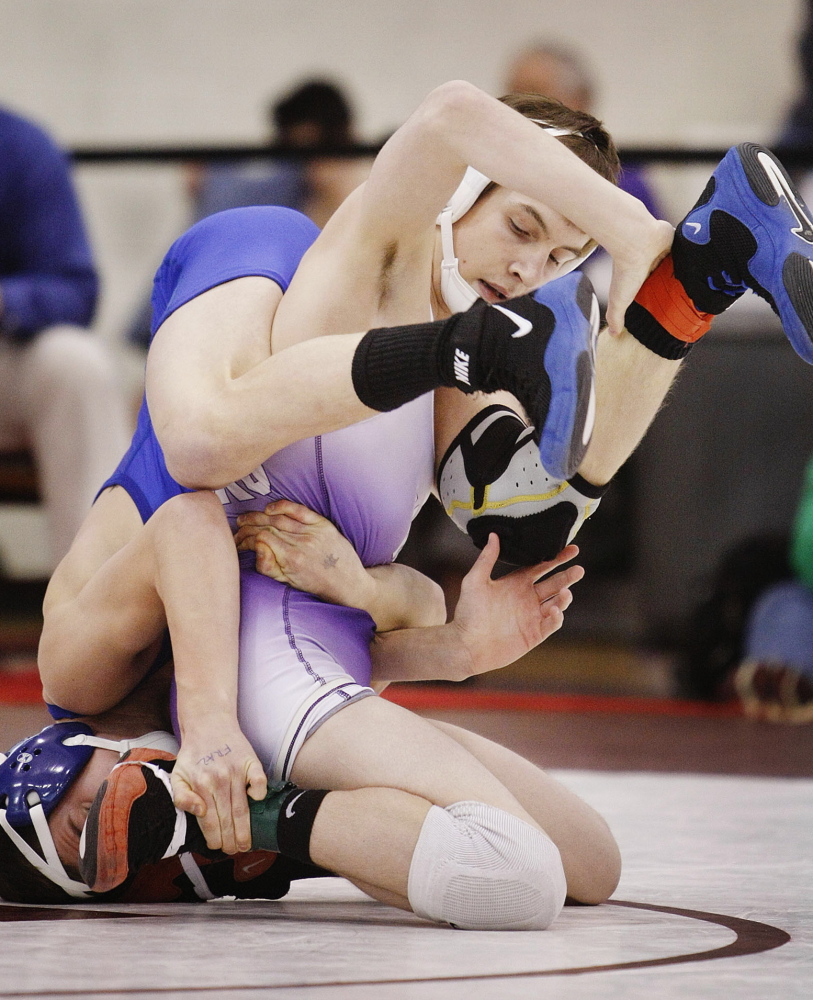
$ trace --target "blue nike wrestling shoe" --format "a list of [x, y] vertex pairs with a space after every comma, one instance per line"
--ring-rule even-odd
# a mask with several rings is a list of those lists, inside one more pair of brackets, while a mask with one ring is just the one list
[[568, 480], [578, 469], [590, 440], [595, 416], [594, 359], [600, 312], [592, 286], [587, 276], [575, 271], [545, 285], [536, 292], [490, 304], [480, 300], [469, 309], [446, 320], [446, 365], [454, 374], [447, 383], [467, 392], [509, 391], [519, 400], [533, 427], [542, 465], [555, 480]]
[[600, 310], [598, 301], [589, 278], [578, 270], [546, 284], [533, 294], [533, 299], [552, 313], [554, 324], [544, 355], [544, 368], [550, 382], [550, 400], [546, 419], [536, 434], [542, 466], [554, 477], [564, 481], [573, 477], [581, 463], [590, 441], [595, 420], [595, 351], [600, 323]]
[[785, 332], [798, 354], [809, 363], [813, 363], [813, 221], [811, 214], [782, 165], [768, 149], [752, 143], [743, 143], [729, 150], [712, 175], [706, 189], [676, 231], [672, 250], [675, 274], [699, 310], [717, 315], [748, 288], [769, 302], [781, 321]]

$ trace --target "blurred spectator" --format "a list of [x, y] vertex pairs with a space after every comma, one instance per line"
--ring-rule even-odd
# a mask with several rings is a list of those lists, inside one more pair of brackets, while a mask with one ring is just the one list
[[784, 122], [777, 141], [777, 148], [808, 148], [813, 150], [813, 0], [807, 0], [807, 12], [805, 25], [798, 41], [798, 57], [802, 80], [799, 94]]
[[699, 606], [693, 617], [685, 660], [680, 673], [686, 695], [712, 700], [739, 698], [748, 716], [778, 722], [813, 722], [813, 458], [809, 463], [791, 536], [764, 536], [746, 539], [725, 556], [716, 575], [710, 597]]
[[[513, 58], [506, 73], [505, 88], [508, 92], [545, 94], [574, 109], [596, 114], [596, 85], [592, 71], [580, 53], [566, 45], [541, 41], [520, 50]], [[641, 165], [624, 162], [619, 185], [641, 200], [655, 217], [661, 217], [661, 210]]]
[[92, 322], [98, 293], [98, 280], [66, 158], [46, 133], [28, 120], [0, 108], [0, 451], [33, 450], [47, 514], [53, 561], [65, 554], [97, 491], [127, 446], [129, 431], [115, 371], [103, 343], [84, 328]]
[[[225, 209], [260, 204], [282, 205], [303, 211], [321, 227], [353, 188], [365, 178], [369, 163], [360, 172], [358, 160], [338, 158], [274, 161], [263, 161], [246, 164], [218, 163], [198, 166], [192, 186], [195, 220]], [[348, 99], [337, 85], [323, 80], [308, 80], [269, 107], [270, 143], [306, 151], [351, 146], [357, 141], [353, 111]]]
[[813, 722], [813, 459], [807, 466], [804, 485], [794, 524], [789, 551], [791, 576], [764, 589], [755, 601], [746, 621], [743, 658], [734, 675], [734, 685], [748, 715], [773, 721]]
[[[228, 161], [190, 164], [187, 168], [187, 186], [192, 202], [192, 222], [226, 209], [255, 205], [278, 205], [296, 209], [307, 215], [321, 228], [353, 189], [365, 180], [372, 160], [334, 156], [278, 160]], [[353, 109], [348, 98], [335, 83], [314, 78], [299, 85], [269, 107], [270, 143], [307, 152], [351, 146], [358, 142]], [[128, 340], [145, 348], [149, 345], [151, 313], [150, 301], [144, 301], [127, 334]]]

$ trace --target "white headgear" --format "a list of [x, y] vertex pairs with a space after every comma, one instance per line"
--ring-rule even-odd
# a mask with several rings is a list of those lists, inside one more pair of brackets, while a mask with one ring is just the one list
[[[441, 283], [441, 294], [447, 307], [454, 313], [466, 311], [478, 300], [478, 294], [460, 275], [453, 242], [453, 224], [469, 211], [491, 181], [483, 174], [469, 165], [461, 182], [445, 207], [437, 217], [437, 223], [440, 227], [442, 244]], [[553, 137], [571, 135], [583, 137], [582, 133], [552, 126], [540, 120], [531, 119]], [[572, 268], [576, 266], [589, 256], [589, 252], [573, 261]]]

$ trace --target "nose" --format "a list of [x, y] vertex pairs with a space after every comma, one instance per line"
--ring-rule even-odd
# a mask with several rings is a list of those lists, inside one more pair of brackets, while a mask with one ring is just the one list
[[539, 287], [552, 277], [552, 273], [548, 275], [548, 267], [552, 246], [541, 246], [537, 245], [522, 256], [515, 259], [511, 269], [513, 275], [523, 286], [522, 293], [531, 291]]

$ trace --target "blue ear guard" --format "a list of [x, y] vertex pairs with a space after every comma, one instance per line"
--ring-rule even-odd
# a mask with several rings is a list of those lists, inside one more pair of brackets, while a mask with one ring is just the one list
[[67, 722], [48, 726], [36, 735], [22, 741], [12, 748], [0, 766], [0, 808], [5, 808], [7, 820], [12, 827], [20, 828], [31, 824], [28, 794], [35, 790], [46, 816], [50, 815], [66, 790], [88, 762], [95, 748], [88, 744], [66, 745], [65, 741], [77, 736], [92, 736], [92, 729], [85, 723]]

